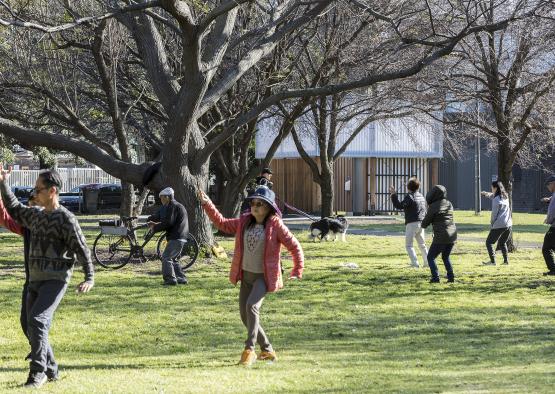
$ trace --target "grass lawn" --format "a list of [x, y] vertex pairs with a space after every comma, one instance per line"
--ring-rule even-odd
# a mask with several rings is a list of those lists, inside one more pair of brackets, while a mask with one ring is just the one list
[[[543, 240], [543, 236], [547, 230], [543, 222], [546, 215], [536, 214], [513, 213], [513, 233], [516, 246], [520, 244], [526, 245], [530, 243], [542, 244]], [[462, 237], [468, 239], [485, 239], [489, 231], [490, 215], [490, 211], [484, 211], [477, 217], [473, 211], [455, 211], [455, 221]], [[404, 235], [404, 218], [400, 215], [395, 215], [390, 218], [397, 220], [395, 224], [384, 226], [383, 224], [367, 225], [354, 224], [351, 228], [377, 230], [381, 231], [386, 230], [399, 233]]]
[[[189, 274], [189, 286], [162, 288], [159, 263], [131, 264], [120, 271], [97, 270], [96, 286], [90, 294], [78, 295], [72, 290], [82, 278], [81, 270], [76, 270], [71, 286], [55, 318], [50, 338], [61, 367], [61, 381], [46, 384], [41, 391], [57, 393], [163, 393], [207, 392], [220, 393], [269, 392], [321, 393], [326, 392], [494, 393], [539, 392], [552, 393], [555, 382], [555, 278], [540, 275], [546, 269], [539, 248], [520, 248], [508, 266], [481, 267], [486, 255], [482, 242], [464, 240], [457, 244], [453, 258], [457, 283], [428, 284], [429, 271], [405, 268], [407, 263], [402, 237], [348, 236], [348, 243], [308, 243], [306, 233], [297, 233], [307, 256], [304, 280], [286, 283], [286, 289], [268, 296], [262, 309], [262, 322], [280, 358], [274, 364], [257, 363], [249, 369], [237, 366], [245, 335], [237, 308], [238, 289], [227, 283], [228, 260], [201, 261]], [[0, 236], [0, 391], [19, 392], [27, 374], [27, 346], [19, 326], [19, 305], [23, 277], [21, 240], [4, 232]], [[541, 243], [546, 228], [541, 225], [542, 215], [515, 215], [516, 239]], [[488, 215], [476, 217], [466, 211], [455, 214], [463, 237], [485, 237]], [[227, 238], [220, 243], [230, 252], [233, 242]], [[355, 262], [360, 269], [349, 269], [342, 265]], [[384, 225], [385, 229], [395, 231], [400, 225]], [[92, 246], [94, 232], [86, 234]], [[290, 269], [291, 260], [286, 258], [283, 265]]]

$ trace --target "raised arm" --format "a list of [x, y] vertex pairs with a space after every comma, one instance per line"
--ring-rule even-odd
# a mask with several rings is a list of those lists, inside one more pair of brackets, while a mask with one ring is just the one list
[[425, 216], [421, 224], [421, 227], [424, 228], [428, 227], [432, 222], [434, 217], [438, 210], [438, 208], [432, 204], [428, 208]]
[[201, 190], [198, 190], [198, 196], [199, 200], [204, 210], [214, 225], [221, 231], [230, 234], [235, 234], [238, 228], [240, 223], [240, 219], [236, 218], [230, 218], [232, 219], [224, 218], [221, 214], [217, 209], [208, 196]]
[[7, 212], [15, 222], [24, 227], [31, 228], [34, 219], [39, 215], [39, 211], [33, 208], [28, 207], [20, 203], [12, 192], [8, 186], [4, 176], [0, 181], [0, 191], [2, 195], [4, 206]]
[[399, 201], [397, 192], [393, 194], [391, 194], [391, 199], [393, 206], [397, 209], [402, 210], [406, 209], [412, 205], [414, 201], [408, 193], [403, 200], [404, 201]]

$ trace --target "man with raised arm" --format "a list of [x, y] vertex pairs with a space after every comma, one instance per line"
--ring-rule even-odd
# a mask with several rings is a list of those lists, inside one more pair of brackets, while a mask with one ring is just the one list
[[30, 363], [30, 371], [25, 386], [35, 388], [41, 387], [48, 379], [57, 377], [58, 370], [49, 341], [49, 332], [54, 314], [65, 293], [76, 262], [82, 263], [86, 279], [78, 285], [77, 292], [87, 292], [94, 286], [94, 271], [90, 252], [75, 216], [59, 204], [59, 195], [62, 185], [61, 176], [54, 170], [45, 170], [40, 173], [35, 184], [35, 202], [44, 208], [39, 210], [22, 205], [13, 194], [6, 181], [11, 172], [11, 167], [6, 171], [0, 163], [0, 189], [6, 210], [16, 222], [30, 231], [30, 240], [28, 261], [29, 271], [29, 281], [27, 299], [27, 332], [31, 346]]

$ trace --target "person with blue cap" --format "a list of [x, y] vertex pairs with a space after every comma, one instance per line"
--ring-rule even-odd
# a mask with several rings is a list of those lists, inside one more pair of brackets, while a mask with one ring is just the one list
[[[247, 198], [250, 205], [250, 211], [244, 213], [238, 218], [224, 218], [204, 192], [199, 189], [198, 196], [205, 212], [218, 229], [223, 232], [235, 235], [235, 248], [229, 276], [230, 282], [234, 285], [241, 281], [239, 296], [240, 317], [247, 330], [247, 338], [239, 364], [248, 366], [257, 360], [276, 361], [277, 356], [267, 336], [260, 323], [260, 309], [267, 293], [275, 292], [283, 287], [280, 250], [282, 245], [289, 251], [293, 259], [293, 268], [290, 274], [290, 279], [301, 279], [304, 266], [304, 255], [300, 243], [284, 224], [281, 218], [281, 214], [275, 202], [275, 193], [266, 186], [260, 186]], [[256, 342], [260, 346], [261, 352], [257, 355], [255, 351]]]
[[187, 284], [187, 279], [184, 274], [180, 265], [179, 260], [181, 253], [186, 241], [189, 230], [187, 211], [183, 205], [175, 200], [174, 195], [174, 190], [170, 187], [166, 187], [158, 194], [163, 205], [156, 214], [149, 217], [147, 222], [152, 232], [157, 232], [166, 231], [167, 244], [161, 257], [164, 285], [169, 286], [180, 284]]
[[544, 223], [550, 226], [544, 238], [544, 242], [542, 247], [542, 251], [548, 270], [544, 275], [555, 276], [555, 260], [554, 256], [555, 252], [555, 175], [551, 175], [546, 180], [545, 184], [548, 190], [551, 194], [546, 218]]

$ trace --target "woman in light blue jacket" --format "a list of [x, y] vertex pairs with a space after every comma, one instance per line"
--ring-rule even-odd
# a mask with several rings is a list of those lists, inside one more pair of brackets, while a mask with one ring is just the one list
[[501, 250], [503, 257], [503, 264], [508, 264], [508, 257], [507, 242], [511, 233], [512, 225], [512, 215], [509, 203], [508, 195], [501, 181], [496, 181], [492, 182], [491, 193], [483, 191], [481, 195], [492, 199], [491, 224], [491, 228], [485, 244], [491, 261], [483, 262], [484, 265], [496, 265], [495, 257], [495, 253], [493, 246], [497, 241], [497, 249]]

